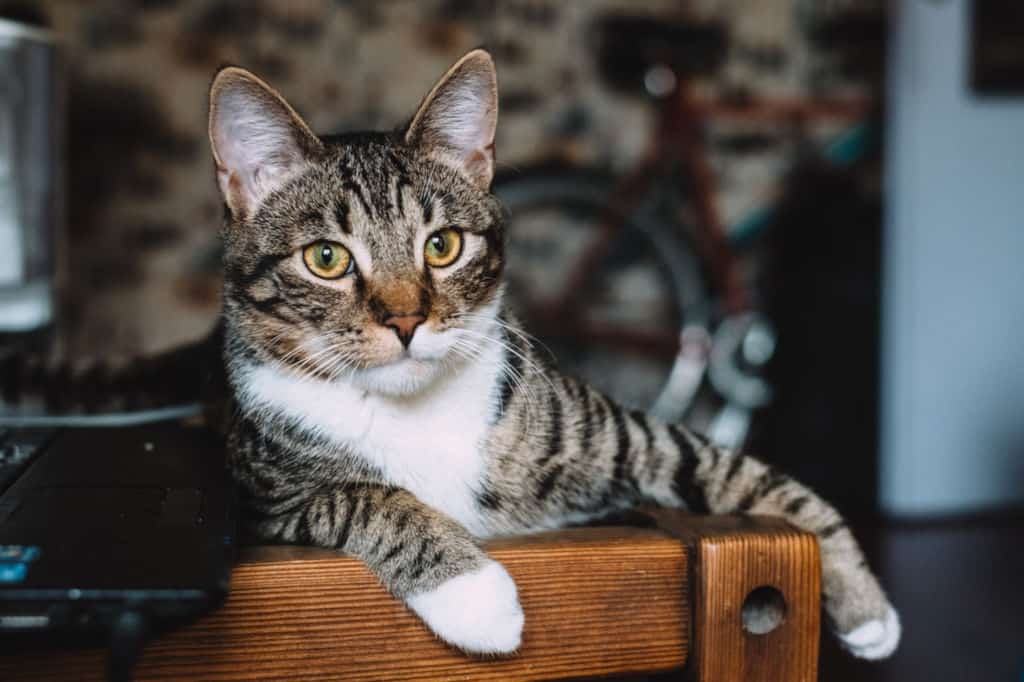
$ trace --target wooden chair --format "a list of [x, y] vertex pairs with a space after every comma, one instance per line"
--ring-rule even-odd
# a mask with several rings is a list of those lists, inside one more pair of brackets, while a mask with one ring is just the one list
[[[137, 680], [532, 680], [678, 671], [677, 679], [707, 682], [810, 682], [817, 679], [820, 573], [817, 543], [812, 536], [769, 518], [699, 517], [658, 510], [649, 512], [655, 528], [609, 527], [579, 528], [491, 542], [487, 548], [516, 578], [526, 616], [523, 646], [516, 656], [500, 659], [472, 659], [443, 645], [356, 560], [329, 551], [298, 547], [245, 547], [233, 575], [230, 597], [222, 608], [193, 625], [162, 636], [147, 646], [136, 671]], [[0, 657], [0, 680], [103, 680], [104, 651], [32, 652]]]

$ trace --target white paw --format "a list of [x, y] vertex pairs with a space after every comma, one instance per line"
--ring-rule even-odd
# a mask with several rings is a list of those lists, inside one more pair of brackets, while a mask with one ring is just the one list
[[487, 654], [502, 654], [514, 652], [520, 645], [524, 616], [517, 597], [516, 585], [503, 566], [494, 561], [488, 561], [482, 568], [451, 578], [434, 589], [408, 597], [406, 602], [441, 639], [467, 652]]
[[840, 634], [839, 637], [844, 647], [856, 656], [871, 660], [886, 658], [894, 652], [900, 640], [901, 632], [901, 627], [898, 615], [891, 607], [883, 619], [869, 621], [844, 634]]

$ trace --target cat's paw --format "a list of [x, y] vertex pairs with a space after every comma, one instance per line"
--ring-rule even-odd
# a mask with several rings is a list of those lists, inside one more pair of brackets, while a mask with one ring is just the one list
[[502, 565], [490, 559], [482, 568], [459, 575], [444, 582], [435, 589], [410, 596], [405, 601], [441, 639], [467, 652], [485, 654], [505, 654], [515, 652], [520, 645], [524, 616], [518, 600], [516, 585]]
[[854, 655], [864, 659], [875, 660], [885, 658], [891, 655], [898, 646], [901, 635], [901, 626], [897, 612], [891, 607], [883, 618], [871, 620], [856, 627], [846, 633], [839, 633], [839, 639], [843, 646]]

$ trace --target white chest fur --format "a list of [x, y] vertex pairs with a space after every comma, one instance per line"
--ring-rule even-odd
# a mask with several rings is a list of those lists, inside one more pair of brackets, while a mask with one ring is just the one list
[[474, 499], [487, 465], [483, 447], [493, 413], [495, 383], [499, 372], [499, 349], [493, 350], [494, 357], [482, 357], [436, 380], [428, 389], [411, 396], [394, 397], [369, 393], [342, 382], [327, 383], [305, 380], [271, 365], [250, 368], [241, 378], [243, 402], [253, 408], [280, 412], [353, 451], [381, 471], [389, 482], [404, 488], [429, 505], [447, 513], [475, 534], [486, 535]]

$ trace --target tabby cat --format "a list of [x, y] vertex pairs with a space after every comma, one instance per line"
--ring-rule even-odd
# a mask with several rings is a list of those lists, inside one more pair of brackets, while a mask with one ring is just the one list
[[[210, 91], [209, 131], [218, 183], [228, 210], [223, 232], [225, 277], [223, 319], [217, 342], [223, 349], [229, 460], [255, 531], [266, 539], [336, 548], [361, 559], [393, 594], [404, 601], [441, 639], [468, 652], [502, 654], [519, 648], [524, 619], [513, 580], [479, 545], [480, 538], [559, 527], [647, 502], [698, 513], [775, 514], [818, 536], [822, 555], [824, 607], [843, 645], [857, 656], [874, 659], [891, 655], [901, 637], [899, 620], [839, 514], [805, 487], [754, 458], [715, 447], [697, 433], [624, 408], [585, 384], [560, 374], [536, 353], [503, 303], [503, 209], [488, 189], [494, 172], [497, 83], [491, 55], [479, 49], [461, 58], [431, 90], [409, 124], [399, 132], [317, 136], [278, 93], [250, 72], [232, 66], [218, 71]], [[167, 366], [154, 376], [173, 376]]]
[[900, 623], [841, 516], [808, 489], [756, 459], [715, 447], [697, 433], [621, 407], [586, 384], [560, 374], [536, 354], [503, 303], [503, 213], [489, 187], [494, 170], [498, 83], [490, 54], [478, 49], [460, 59], [431, 90], [409, 124], [399, 132], [317, 137], [277, 92], [245, 69], [230, 67], [218, 72], [210, 92], [210, 136], [220, 188], [229, 211], [225, 230], [224, 359], [237, 414], [229, 433], [230, 461], [259, 534], [269, 539], [337, 548], [359, 558], [442, 639], [470, 653], [508, 653], [519, 647], [524, 619], [513, 580], [478, 544], [480, 538], [557, 527], [646, 502], [698, 512], [775, 514], [816, 535], [821, 545], [825, 610], [844, 645], [857, 656], [877, 659], [892, 654], [900, 637]]

